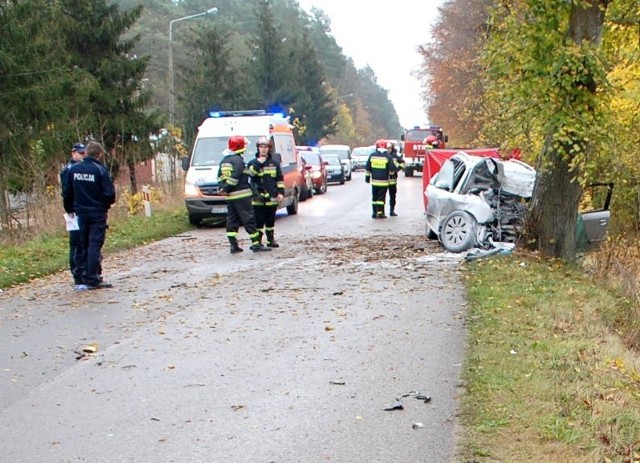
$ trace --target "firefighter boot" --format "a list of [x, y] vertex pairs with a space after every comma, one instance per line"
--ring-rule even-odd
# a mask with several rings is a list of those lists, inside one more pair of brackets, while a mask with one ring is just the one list
[[266, 247], [260, 243], [254, 241], [250, 247], [250, 249], [254, 252], [258, 252], [271, 251], [271, 249]]
[[258, 233], [257, 241], [261, 246], [261, 243], [263, 235], [263, 231], [261, 230], [259, 230]]
[[267, 244], [268, 248], [278, 248], [279, 244], [275, 241], [274, 236], [274, 231], [272, 230], [266, 230]]
[[375, 219], [377, 218], [377, 207], [378, 206], [374, 205], [372, 207], [372, 218]]
[[230, 244], [230, 253], [236, 253], [243, 252], [243, 249], [239, 247], [237, 240], [235, 237], [228, 237]]
[[385, 209], [384, 203], [382, 206], [378, 206], [377, 209], [377, 218], [387, 218], [387, 217], [384, 212], [384, 207]]
[[391, 206], [390, 209], [390, 214], [388, 215], [392, 216], [396, 216], [398, 215], [395, 211], [395, 206]]

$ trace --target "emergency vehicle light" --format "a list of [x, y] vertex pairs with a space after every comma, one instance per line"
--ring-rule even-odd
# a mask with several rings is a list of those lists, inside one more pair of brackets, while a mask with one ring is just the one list
[[239, 116], [249, 116], [266, 115], [266, 112], [263, 110], [242, 110], [238, 111], [209, 111], [209, 117], [214, 118], [230, 117]]

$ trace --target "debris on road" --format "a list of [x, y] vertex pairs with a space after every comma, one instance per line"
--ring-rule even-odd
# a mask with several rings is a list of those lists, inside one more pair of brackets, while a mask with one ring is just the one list
[[415, 399], [423, 401], [425, 403], [431, 402], [431, 396], [426, 395], [421, 393], [417, 391], [411, 391], [396, 398], [395, 402], [389, 405], [385, 406], [384, 411], [399, 410], [404, 408], [402, 401], [402, 399], [413, 396]]
[[384, 407], [386, 408], [382, 409], [385, 411], [402, 410], [404, 409], [404, 405], [403, 404], [400, 400], [396, 400], [395, 402]]
[[88, 357], [94, 354], [98, 351], [98, 344], [96, 343], [85, 345], [85, 346], [78, 347], [73, 351], [76, 355], [76, 360], [80, 360]]

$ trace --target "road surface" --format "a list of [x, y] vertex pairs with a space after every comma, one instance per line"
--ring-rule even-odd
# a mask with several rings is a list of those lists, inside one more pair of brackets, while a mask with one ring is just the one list
[[303, 462], [366, 463], [449, 462], [454, 458], [460, 371], [463, 360], [465, 304], [458, 259], [424, 238], [420, 177], [399, 179], [398, 217], [371, 220], [370, 191], [359, 171], [349, 183], [329, 186], [328, 192], [301, 203], [298, 215], [278, 215], [275, 234], [282, 247], [270, 253], [250, 253], [244, 230], [239, 233], [245, 253], [230, 255], [223, 227], [207, 227], [105, 258], [104, 274], [115, 288], [74, 294], [68, 271], [0, 293], [0, 433], [0, 454], [6, 462], [151, 462], [298, 463]]

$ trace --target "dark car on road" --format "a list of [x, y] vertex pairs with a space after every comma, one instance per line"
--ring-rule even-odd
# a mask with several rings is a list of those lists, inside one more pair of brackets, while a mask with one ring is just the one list
[[343, 165], [340, 159], [337, 155], [323, 155], [322, 158], [327, 164], [326, 166], [327, 172], [328, 177], [327, 178], [328, 183], [335, 183], [344, 184], [346, 179], [345, 170]]

